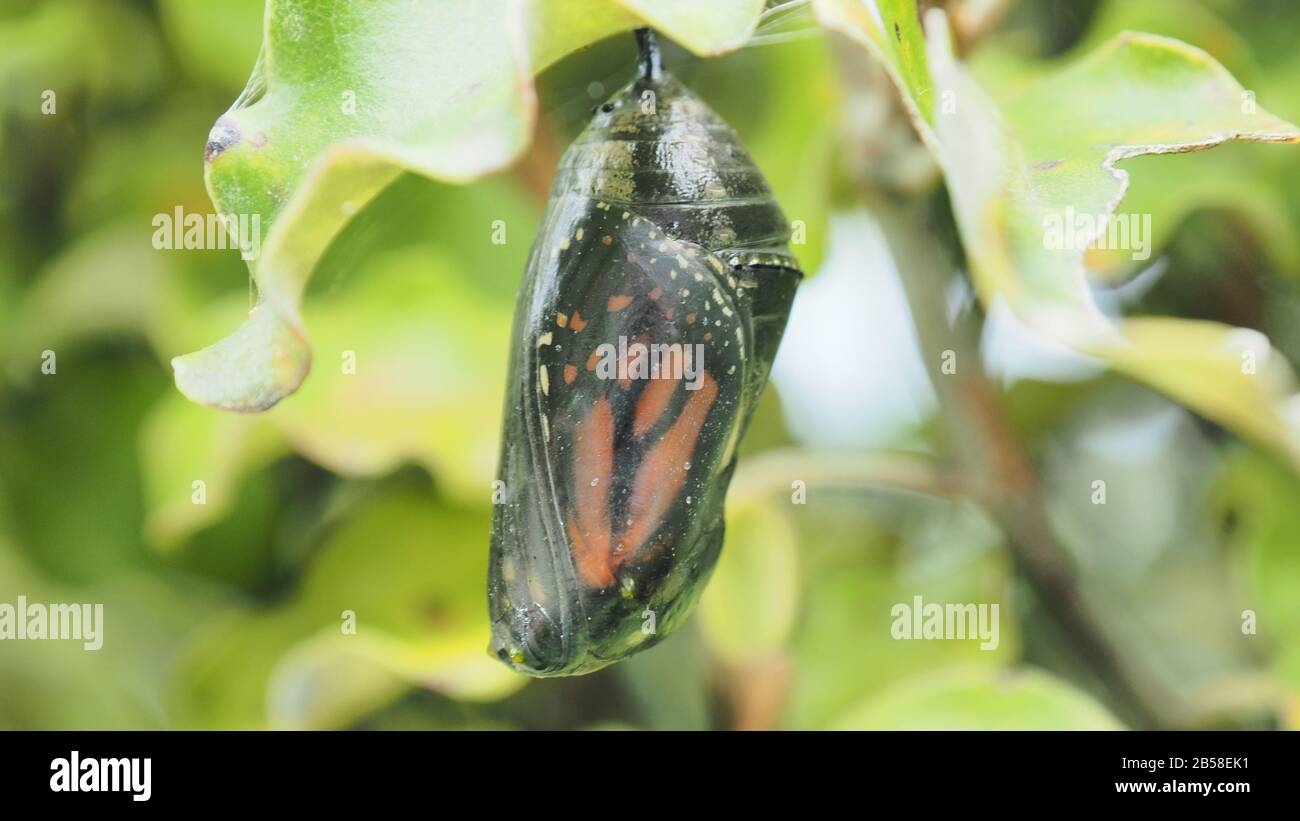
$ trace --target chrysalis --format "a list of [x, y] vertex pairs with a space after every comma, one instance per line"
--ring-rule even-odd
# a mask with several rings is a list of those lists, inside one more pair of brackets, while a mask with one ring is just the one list
[[563, 156], [527, 267], [515, 319], [500, 469], [505, 492], [494, 513], [488, 594], [493, 636], [491, 651], [517, 671], [537, 677], [591, 672], [656, 643], [684, 621], [716, 563], [723, 540], [723, 504], [741, 438], [768, 376], [802, 272], [787, 247], [791, 229], [762, 176], [732, 129], [686, 88], [661, 70], [653, 33], [640, 30], [641, 75], [597, 109], [592, 122]]

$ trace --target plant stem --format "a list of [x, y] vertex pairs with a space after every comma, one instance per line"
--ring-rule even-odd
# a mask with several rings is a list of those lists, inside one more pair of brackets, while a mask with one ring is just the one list
[[[1014, 430], [996, 388], [984, 373], [978, 351], [978, 326], [969, 313], [950, 326], [945, 288], [954, 268], [935, 241], [936, 231], [925, 200], [883, 198], [872, 204], [888, 238], [939, 404], [939, 417], [946, 446], [968, 486], [977, 487], [976, 499], [984, 504], [1006, 532], [1016, 565], [1034, 590], [1047, 613], [1060, 625], [1105, 688], [1128, 708], [1134, 722], [1147, 727], [1167, 726], [1175, 721], [1175, 700], [1134, 661], [1122, 660], [1083, 597], [1072, 557], [1058, 540], [1045, 512], [1034, 466]], [[938, 372], [945, 355], [955, 358], [955, 374]]]
[[945, 497], [972, 495], [973, 489], [966, 486], [961, 476], [943, 470], [927, 455], [900, 451], [868, 451], [822, 450], [790, 447], [761, 452], [741, 460], [728, 492], [728, 504], [741, 505], [770, 493], [789, 492], [792, 479], [799, 479], [810, 485], [862, 486], [907, 491]]

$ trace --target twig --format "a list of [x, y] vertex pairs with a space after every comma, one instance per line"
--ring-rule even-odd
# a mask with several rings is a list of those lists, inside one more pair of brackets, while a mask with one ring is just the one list
[[945, 497], [972, 494], [973, 489], [964, 485], [962, 477], [942, 469], [930, 458], [920, 454], [898, 451], [857, 451], [784, 448], [764, 452], [742, 459], [728, 492], [728, 503], [732, 505], [745, 504], [765, 494], [790, 489], [790, 483], [794, 478], [812, 484], [894, 489]]
[[[1137, 664], [1121, 659], [1082, 596], [1073, 560], [1056, 536], [1046, 516], [1033, 464], [1015, 433], [997, 391], [983, 371], [978, 352], [977, 329], [971, 316], [960, 317], [953, 327], [948, 322], [945, 285], [954, 268], [935, 242], [936, 231], [924, 200], [883, 198], [872, 204], [890, 244], [937, 397], [946, 445], [968, 483], [978, 482], [977, 500], [983, 503], [1007, 533], [1016, 564], [1037, 593], [1045, 610], [1060, 624], [1107, 689], [1129, 706], [1137, 723], [1151, 727], [1168, 726], [1176, 721], [1175, 699]], [[942, 374], [935, 371], [947, 351], [956, 357], [956, 374]]]

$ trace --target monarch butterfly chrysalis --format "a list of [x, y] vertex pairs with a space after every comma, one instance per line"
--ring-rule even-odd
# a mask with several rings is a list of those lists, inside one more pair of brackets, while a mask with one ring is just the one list
[[763, 389], [802, 273], [787, 247], [791, 229], [758, 169], [732, 129], [684, 86], [662, 71], [653, 33], [642, 29], [640, 76], [602, 105], [562, 159], [529, 260], [515, 318], [500, 467], [506, 493], [494, 512], [488, 591], [493, 636], [491, 651], [517, 671], [534, 676], [577, 675], [595, 670], [656, 643], [684, 621], [716, 563], [723, 542], [723, 502], [736, 462], [736, 448]]

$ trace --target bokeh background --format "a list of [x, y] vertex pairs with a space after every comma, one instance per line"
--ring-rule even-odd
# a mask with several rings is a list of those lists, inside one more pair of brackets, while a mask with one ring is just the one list
[[[260, 45], [262, 0], [3, 0], [0, 4], [0, 599], [104, 603], [105, 647], [87, 653], [75, 642], [0, 642], [0, 728], [720, 728], [1105, 728], [1149, 725], [1149, 718], [1102, 683], [1071, 635], [1043, 617], [1042, 595], [1016, 573], [1004, 533], [977, 505], [918, 490], [909, 477], [936, 451], [935, 399], [880, 223], [844, 183], [843, 112], [868, 122], [881, 111], [851, 109], [838, 78], [833, 43], [794, 13], [736, 54], [703, 62], [669, 44], [667, 63], [736, 127], [808, 240], [796, 249], [809, 269], [771, 385], [744, 446], [721, 564], [692, 623], [657, 648], [583, 679], [527, 681], [488, 657], [484, 576], [512, 304], [558, 153], [631, 72], [632, 38], [616, 37], [563, 60], [539, 78], [541, 116], [529, 154], [509, 172], [460, 188], [405, 175], [346, 228], [313, 278], [304, 307], [317, 358], [304, 389], [264, 415], [232, 415], [190, 404], [172, 386], [170, 357], [206, 346], [239, 324], [254, 295], [237, 251], [155, 251], [154, 214], [211, 211], [201, 173], [207, 131], [244, 86]], [[1167, 703], [1164, 726], [1287, 727], [1300, 723], [1300, 484], [1291, 470], [1162, 397], [1036, 340], [1010, 317], [983, 317], [981, 356], [1000, 386], [1017, 436], [1038, 469], [1051, 526], [1070, 552], [1112, 651], [1135, 681]], [[1152, 212], [1161, 240], [1149, 266], [1104, 293], [1116, 309], [1216, 319], [1264, 331], [1292, 362], [1300, 362], [1300, 148], [1244, 145], [1127, 162], [1134, 184], [1123, 211]], [[970, 56], [977, 74], [1010, 83], [1080, 54], [1125, 28], [1171, 34], [1210, 51], [1276, 115], [1300, 122], [1300, 8], [1284, 0], [1145, 0], [1141, 2], [1017, 2]], [[1002, 636], [995, 652], [970, 641], [893, 641], [890, 607], [920, 594], [926, 601], [999, 603]], [[854, 462], [902, 482], [857, 482]], [[1107, 476], [1107, 505], [1091, 504], [1091, 482]], [[807, 481], [806, 504], [791, 503], [791, 479]], [[342, 611], [357, 613], [357, 635], [341, 634]], [[43, 351], [56, 352], [57, 373], [41, 373]], [[42, 113], [43, 90], [56, 90], [57, 111]], [[1258, 633], [1242, 633], [1244, 610], [1257, 615]], [[356, 353], [356, 374], [338, 367], [345, 350]], [[494, 222], [505, 223], [506, 242], [493, 244]]]

